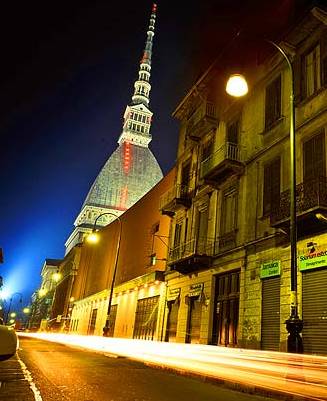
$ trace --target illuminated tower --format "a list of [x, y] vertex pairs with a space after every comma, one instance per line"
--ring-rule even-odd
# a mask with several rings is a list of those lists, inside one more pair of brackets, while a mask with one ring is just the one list
[[[157, 6], [153, 3], [147, 35], [146, 43], [139, 69], [138, 78], [134, 84], [134, 91], [131, 104], [126, 107], [123, 119], [123, 129], [118, 141], [119, 146], [111, 155], [95, 180], [82, 206], [81, 210], [74, 223], [75, 228], [65, 243], [67, 254], [73, 246], [82, 241], [84, 234], [90, 232], [95, 220], [101, 213], [110, 212], [120, 215], [135, 203], [143, 196], [163, 177], [162, 172], [158, 163], [148, 146], [152, 138], [150, 133], [151, 123], [153, 113], [149, 110], [149, 96], [151, 88], [150, 81], [152, 48]], [[97, 222], [99, 226], [105, 226], [114, 219], [109, 215], [101, 217]]]

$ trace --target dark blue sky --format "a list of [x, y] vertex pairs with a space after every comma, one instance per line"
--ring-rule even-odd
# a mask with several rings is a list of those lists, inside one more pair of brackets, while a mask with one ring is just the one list
[[[0, 246], [4, 251], [4, 264], [0, 266], [0, 273], [4, 278], [4, 289], [9, 292], [22, 292], [26, 304], [30, 295], [39, 285], [41, 268], [45, 258], [61, 258], [64, 254], [64, 243], [73, 228], [73, 223], [92, 182], [111, 153], [116, 147], [125, 107], [130, 101], [146, 36], [146, 32], [152, 1], [134, 1], [116, 2], [94, 1], [28, 2], [24, 5], [2, 6], [0, 26], [1, 48], [0, 102], [1, 166], [1, 194], [0, 198], [1, 228]], [[255, 7], [263, 2], [253, 1], [232, 2], [228, 1], [173, 1], [158, 1], [158, 11], [153, 53], [151, 102], [150, 107], [154, 113], [151, 148], [165, 173], [174, 165], [178, 133], [178, 123], [172, 119], [171, 113], [201, 71], [206, 67], [231, 32], [235, 32], [246, 19], [252, 18], [261, 10]], [[274, 1], [284, 7], [294, 1]]]

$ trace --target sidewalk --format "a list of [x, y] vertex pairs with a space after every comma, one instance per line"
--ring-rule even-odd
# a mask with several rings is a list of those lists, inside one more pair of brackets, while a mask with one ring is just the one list
[[0, 361], [0, 401], [35, 401], [35, 398], [28, 381], [24, 374], [21, 366], [16, 355], [15, 356], [5, 361]]

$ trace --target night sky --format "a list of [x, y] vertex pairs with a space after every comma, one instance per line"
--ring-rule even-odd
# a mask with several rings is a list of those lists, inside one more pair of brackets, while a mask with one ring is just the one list
[[[1, 194], [0, 198], [1, 230], [0, 245], [4, 252], [4, 264], [0, 266], [0, 274], [4, 279], [4, 290], [9, 293], [22, 292], [24, 304], [28, 304], [30, 295], [40, 285], [40, 272], [45, 258], [62, 258], [64, 254], [64, 243], [72, 230], [74, 221], [91, 185], [105, 162], [116, 147], [121, 130], [124, 109], [131, 99], [145, 40], [152, 2], [147, 0], [118, 2], [92, 0], [88, 1], [24, 2], [1, 6], [0, 36], [1, 40], [0, 94], [1, 176]], [[152, 63], [150, 108], [154, 113], [151, 148], [165, 174], [174, 165], [178, 134], [178, 122], [171, 117], [171, 113], [202, 71], [204, 71], [228, 38], [244, 26], [265, 27], [266, 32], [282, 23], [295, 1], [285, 0], [268, 2], [258, 1], [166, 1], [157, 1], [158, 9]], [[308, 2], [296, 0], [297, 6]]]

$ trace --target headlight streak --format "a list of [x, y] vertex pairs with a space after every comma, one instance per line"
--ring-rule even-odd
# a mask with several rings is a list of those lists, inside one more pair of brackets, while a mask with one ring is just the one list
[[19, 333], [19, 335], [32, 337], [110, 354], [114, 354], [131, 358], [151, 364], [156, 364], [178, 370], [185, 370], [193, 373], [243, 384], [248, 386], [259, 387], [308, 398], [314, 400], [327, 400], [327, 357], [310, 355], [299, 355], [284, 353], [220, 347], [207, 345], [172, 343], [91, 336], [39, 333]]

